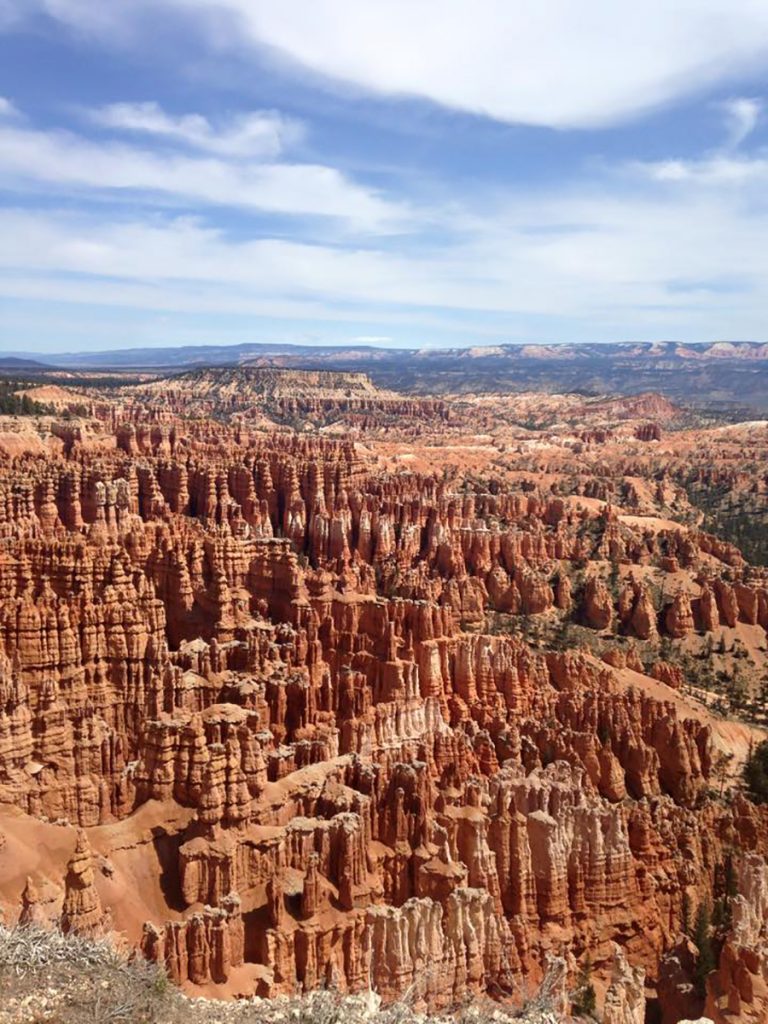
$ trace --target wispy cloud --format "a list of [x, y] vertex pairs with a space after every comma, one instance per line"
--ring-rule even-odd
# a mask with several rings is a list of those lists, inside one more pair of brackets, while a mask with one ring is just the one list
[[13, 103], [8, 99], [0, 95], [0, 119], [8, 119], [17, 117], [19, 112]]
[[660, 161], [637, 162], [632, 166], [643, 175], [659, 183], [686, 183], [709, 187], [731, 187], [765, 183], [768, 178], [768, 159], [762, 151], [754, 155], [739, 151], [741, 146], [756, 129], [764, 106], [762, 98], [739, 97], [723, 101], [718, 105], [724, 114], [727, 136], [723, 143], [704, 156], [691, 159], [674, 158]]
[[[665, 312], [671, 325], [689, 302], [675, 285], [682, 279], [708, 283], [722, 276], [722, 252], [728, 252], [729, 274], [740, 279], [740, 317], [754, 315], [756, 327], [768, 296], [768, 263], [764, 243], [768, 219], [723, 199], [715, 203], [692, 196], [671, 207], [664, 197], [538, 196], [498, 209], [492, 220], [477, 221], [473, 233], [449, 245], [408, 252], [377, 247], [342, 247], [266, 238], [235, 240], [201, 220], [154, 218], [151, 223], [18, 210], [0, 214], [0, 265], [19, 273], [61, 275], [55, 293], [88, 302], [101, 290], [109, 302], [118, 287], [148, 308], [194, 311], [204, 304], [207, 310], [257, 312], [267, 303], [281, 303], [302, 318], [356, 308], [360, 321], [404, 311], [454, 310], [477, 314], [536, 315], [552, 308], [552, 295], [557, 295], [557, 314], [578, 318], [598, 329], [608, 318], [643, 323], [650, 308]], [[707, 288], [696, 299], [697, 317], [722, 313], [728, 296], [721, 289]], [[572, 222], [591, 225], [589, 231], [556, 230], [533, 236], [524, 229], [530, 217], [554, 225]], [[3, 290], [14, 289], [14, 275], [6, 275]]]
[[215, 124], [203, 115], [195, 113], [174, 116], [164, 111], [156, 101], [139, 103], [116, 103], [88, 111], [87, 116], [93, 123], [124, 133], [133, 133], [182, 143], [194, 148], [229, 157], [269, 159], [277, 157], [303, 137], [303, 126], [295, 120], [287, 118], [276, 111], [256, 111], [236, 114]]
[[757, 98], [740, 97], [726, 100], [722, 105], [725, 112], [728, 132], [727, 147], [732, 150], [737, 149], [754, 130], [760, 117], [763, 105], [762, 101]]
[[717, 156], [696, 160], [671, 160], [643, 165], [650, 178], [658, 182], [698, 184], [705, 186], [743, 186], [753, 184], [765, 184], [768, 180], [768, 160], [761, 157], [742, 157]]
[[[37, 8], [59, 21], [45, 30], [72, 45], [68, 25], [77, 32], [76, 53], [98, 50], [99, 76], [107, 43], [116, 61], [129, 54], [133, 74], [142, 18], [184, 19], [186, 41], [213, 10], [221, 19], [215, 46], [202, 31], [191, 47], [217, 70], [236, 46], [238, 62], [254, 58], [259, 67], [236, 100], [239, 78], [193, 99], [202, 81], [190, 73], [190, 53], [158, 74], [145, 102], [117, 102], [100, 76], [88, 107], [86, 71], [76, 107], [68, 95], [34, 102], [43, 123], [0, 101], [0, 190], [0, 241], [0, 294], [41, 315], [55, 303], [71, 305], [73, 324], [93, 310], [121, 326], [120, 311], [187, 324], [197, 317], [274, 317], [312, 331], [314, 321], [339, 320], [358, 344], [385, 344], [398, 334], [392, 324], [435, 324], [467, 335], [521, 336], [523, 323], [567, 322], [569, 338], [654, 333], [684, 337], [763, 334], [768, 295], [767, 214], [763, 197], [768, 180], [768, 153], [759, 147], [763, 100], [740, 92], [733, 77], [768, 56], [768, 6], [749, 0], [650, 0], [641, 8], [608, 2], [478, 0], [469, 18], [464, 0], [394, 0], [384, 5], [327, 0], [135, 0], [94, 6], [93, 0], [0, 0], [18, 19]], [[704, 99], [717, 145], [703, 150], [681, 120], [680, 147], [664, 159], [645, 160], [648, 124], [614, 134], [515, 132], [453, 115], [459, 109], [503, 121], [572, 129], [613, 124], [719, 83], [721, 100]], [[408, 110], [430, 121], [433, 131], [412, 162], [403, 141], [377, 136], [379, 97], [429, 100], [451, 111], [413, 103]], [[302, 101], [333, 78], [334, 99]], [[637, 145], [637, 160], [599, 158]], [[277, 110], [250, 109], [274, 103], [299, 112], [300, 121]], [[528, 142], [538, 151], [519, 174]], [[386, 146], [388, 168], [371, 167]], [[654, 133], [653, 154], [669, 134]], [[26, 107], [14, 81], [12, 97]]]
[[[124, 303], [149, 310], [269, 315], [357, 319], [362, 327], [359, 344], [385, 339], [368, 325], [401, 315], [428, 316], [438, 311], [482, 318], [492, 313], [509, 318], [543, 315], [557, 295], [557, 313], [595, 326], [628, 319], [639, 324], [666, 314], [668, 324], [722, 313], [734, 291], [711, 285], [723, 279], [723, 252], [728, 252], [728, 275], [738, 282], [739, 318], [744, 320], [768, 302], [768, 263], [764, 243], [768, 217], [730, 187], [730, 176], [768, 177], [768, 162], [735, 154], [707, 158], [699, 164], [677, 161], [607, 172], [603, 189], [520, 189], [488, 198], [469, 194], [454, 207], [451, 235], [412, 237], [409, 242], [334, 233], [332, 245], [314, 242], [301, 219], [295, 240], [270, 236], [263, 226], [231, 236], [216, 220], [217, 205], [345, 219], [359, 228], [382, 227], [409, 218], [419, 224], [435, 221], [435, 210], [391, 204], [330, 168], [182, 153], [157, 152], [112, 141], [104, 143], [70, 133], [36, 131], [10, 123], [0, 127], [0, 182], [24, 192], [36, 183], [50, 196], [77, 190], [83, 205], [79, 213], [23, 209], [0, 211], [0, 265], [6, 268], [3, 294], [80, 303]], [[143, 216], [88, 207], [96, 188], [113, 195], [136, 190], [156, 208]], [[669, 186], [707, 174], [708, 190], [678, 190], [671, 202]], [[168, 206], [187, 202], [195, 216], [169, 215]]]
[[407, 206], [386, 199], [377, 192], [352, 181], [333, 167], [316, 164], [228, 160], [217, 156], [197, 156], [180, 153], [163, 153], [118, 142], [101, 142], [70, 132], [44, 132], [0, 123], [0, 184], [7, 188], [26, 192], [37, 183], [53, 195], [92, 190], [116, 194], [128, 192], [146, 193], [159, 203], [224, 206], [284, 215], [334, 218], [361, 231], [385, 232], [405, 229], [408, 218]]
[[[166, 14], [207, 18], [217, 15], [217, 43], [228, 38], [232, 47], [267, 47], [289, 59], [298, 73], [302, 70], [378, 94], [421, 97], [441, 105], [509, 122], [569, 129], [612, 124], [763, 67], [768, 53], [768, 5], [754, 0], [651, 0], [633, 5], [605, 0], [541, 0], [537, 4], [494, 0], [475, 0], [470, 13], [464, 0], [390, 0], [386, 3], [352, 3], [347, 0], [127, 0], [123, 3], [95, 4], [90, 0], [4, 0], [17, 17], [40, 8], [82, 32], [108, 38], [124, 38], [133, 20]], [[229, 30], [220, 23], [228, 15]]]
[[[124, 41], [135, 21], [167, 14], [207, 18], [217, 15], [217, 44], [227, 37], [238, 50], [246, 42], [284, 54], [296, 67], [379, 94], [421, 97], [442, 105], [510, 122], [568, 128], [612, 124], [761, 67], [768, 55], [768, 5], [752, 0], [650, 0], [635, 6], [600, 0], [577, 4], [570, 0], [545, 0], [536, 4], [511, 3], [507, 0], [476, 0], [469, 18], [465, 0], [390, 0], [387, 4], [351, 3], [341, 0], [128, 0], [124, 3], [95, 4], [90, 0], [0, 0], [0, 26], [40, 10], [88, 35]], [[229, 16], [229, 32], [220, 20]]]

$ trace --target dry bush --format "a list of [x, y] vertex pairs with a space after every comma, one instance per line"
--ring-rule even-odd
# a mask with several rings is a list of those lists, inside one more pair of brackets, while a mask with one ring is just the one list
[[35, 927], [19, 927], [11, 929], [0, 928], [0, 1022], [10, 1024], [114, 1024], [154, 1024], [161, 1019], [163, 1004], [173, 1000], [167, 980], [161, 969], [141, 959], [128, 956], [106, 939], [88, 939]]
[[270, 1000], [257, 998], [227, 1002], [187, 998], [169, 982], [162, 968], [115, 946], [108, 938], [85, 938], [36, 927], [0, 928], [0, 1024], [559, 1024], [556, 1018], [543, 1006], [530, 1005], [528, 1011], [514, 1012], [488, 999], [474, 1000], [457, 1010], [433, 1016], [416, 1011], [408, 994], [399, 1002], [384, 1007], [374, 993], [348, 996], [324, 989], [304, 995]]

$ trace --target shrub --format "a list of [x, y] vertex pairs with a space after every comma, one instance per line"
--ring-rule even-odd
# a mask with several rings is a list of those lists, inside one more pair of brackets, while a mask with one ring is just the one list
[[692, 938], [698, 949], [698, 955], [694, 971], [694, 985], [699, 996], [703, 997], [706, 992], [706, 978], [716, 966], [714, 947], [711, 934], [711, 912], [708, 902], [702, 902], [698, 908]]
[[550, 1009], [551, 998], [545, 986], [517, 1012], [488, 998], [472, 998], [435, 1016], [417, 1012], [413, 1005], [422, 993], [429, 967], [399, 1001], [384, 1007], [376, 994], [342, 995], [332, 988], [313, 991], [304, 995], [266, 999], [257, 997], [228, 1001], [188, 998], [172, 985], [161, 968], [114, 946], [107, 938], [83, 938], [37, 927], [0, 927], [0, 1023], [5, 1024], [238, 1024], [557, 1024], [560, 1019]]
[[575, 1016], [584, 1017], [594, 1017], [596, 1010], [596, 992], [591, 979], [592, 967], [591, 960], [588, 955], [579, 975], [578, 986], [572, 1000], [572, 1011]]
[[761, 804], [768, 803], [768, 740], [763, 740], [749, 754], [743, 770], [743, 777], [750, 798], [756, 803]]

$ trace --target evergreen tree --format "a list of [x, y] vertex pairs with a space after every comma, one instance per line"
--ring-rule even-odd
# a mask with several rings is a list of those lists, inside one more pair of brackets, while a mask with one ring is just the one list
[[592, 968], [591, 959], [588, 954], [579, 974], [578, 985], [572, 1003], [572, 1012], [578, 1017], [594, 1017], [596, 1010], [596, 991], [591, 980]]
[[691, 937], [691, 902], [687, 890], [684, 890], [682, 900], [682, 929], [685, 935]]
[[737, 887], [735, 870], [733, 862], [733, 856], [730, 852], [726, 855], [724, 874], [724, 882], [725, 894], [728, 899], [736, 896], [738, 891]]
[[768, 802], [768, 740], [764, 740], [751, 750], [743, 770], [743, 777], [750, 797], [755, 803], [762, 804]]
[[711, 912], [708, 902], [704, 901], [698, 906], [692, 939], [698, 950], [698, 955], [694, 971], [694, 982], [697, 993], [700, 997], [704, 997], [706, 990], [706, 978], [715, 968], [715, 956], [711, 933]]

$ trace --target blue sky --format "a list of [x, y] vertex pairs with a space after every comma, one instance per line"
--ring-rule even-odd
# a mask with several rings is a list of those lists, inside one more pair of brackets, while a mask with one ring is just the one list
[[276, 342], [432, 346], [561, 341], [766, 339], [768, 306], [768, 5], [762, 0], [649, 0], [643, 6], [615, 0], [309, 0], [110, 0], [0, 0], [0, 351], [36, 352], [200, 343]]

